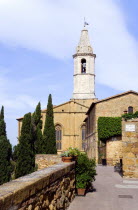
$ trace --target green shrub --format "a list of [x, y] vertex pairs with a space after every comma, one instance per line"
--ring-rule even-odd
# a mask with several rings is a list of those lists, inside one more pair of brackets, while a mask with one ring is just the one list
[[76, 188], [86, 188], [90, 182], [95, 180], [96, 172], [96, 168], [95, 170], [96, 164], [94, 159], [89, 159], [87, 155], [85, 153], [81, 153], [78, 157], [76, 167]]

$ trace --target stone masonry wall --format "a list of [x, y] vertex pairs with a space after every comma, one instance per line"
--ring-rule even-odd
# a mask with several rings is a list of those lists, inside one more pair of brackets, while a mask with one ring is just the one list
[[61, 163], [45, 169], [43, 169], [26, 176], [22, 177], [0, 186], [0, 210], [39, 210], [51, 210], [66, 209], [75, 196], [75, 163]]
[[121, 136], [119, 137], [113, 137], [110, 139], [106, 141], [106, 155], [107, 165], [109, 165], [114, 166], [115, 164], [120, 162], [120, 158], [121, 160], [123, 156], [122, 151], [122, 140]]
[[127, 177], [134, 178], [138, 178], [138, 119], [134, 120], [132, 120], [124, 121], [122, 123], [122, 134], [123, 152], [123, 175]]
[[38, 170], [40, 170], [47, 167], [51, 166], [55, 164], [63, 162], [61, 160], [61, 159], [60, 155], [53, 155], [49, 154], [51, 155], [47, 154], [37, 154], [35, 157], [35, 163], [37, 164]]

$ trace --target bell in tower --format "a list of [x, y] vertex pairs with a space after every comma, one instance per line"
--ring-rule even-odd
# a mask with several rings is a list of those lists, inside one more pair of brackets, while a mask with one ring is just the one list
[[74, 84], [73, 99], [94, 99], [95, 97], [95, 69], [94, 71], [95, 63], [95, 59], [96, 55], [94, 53], [93, 55], [93, 50], [90, 43], [88, 33], [88, 31], [85, 26], [84, 29], [81, 31], [81, 35], [79, 43], [76, 49], [76, 54], [73, 55], [74, 61]]
[[81, 62], [81, 73], [86, 73], [86, 59], [82, 59]]

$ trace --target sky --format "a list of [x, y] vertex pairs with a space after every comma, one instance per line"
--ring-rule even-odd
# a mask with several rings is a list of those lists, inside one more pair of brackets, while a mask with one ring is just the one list
[[73, 60], [72, 55], [75, 54], [76, 47], [79, 41], [81, 31], [83, 27], [84, 16], [89, 24], [88, 29], [92, 47], [94, 52], [97, 56], [95, 64], [96, 82], [96, 97], [100, 99], [114, 95], [125, 91], [132, 90], [138, 91], [138, 29], [137, 25], [138, 15], [138, 0], [72, 0], [68, 1], [62, 0], [0, 0], [0, 106], [4, 105], [5, 111], [5, 119], [7, 127], [7, 136], [14, 146], [17, 142], [18, 131], [16, 119], [23, 116], [26, 113], [34, 111], [36, 106], [40, 100], [42, 108], [46, 108], [48, 96], [51, 92], [54, 106], [72, 99], [73, 89]]

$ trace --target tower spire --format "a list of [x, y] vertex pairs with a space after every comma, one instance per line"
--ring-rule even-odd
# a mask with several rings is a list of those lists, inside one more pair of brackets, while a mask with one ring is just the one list
[[80, 40], [78, 45], [76, 49], [77, 53], [93, 53], [93, 50], [90, 43], [88, 32], [88, 31], [84, 26], [84, 28], [81, 32]]
[[95, 72], [94, 68], [95, 64], [95, 59], [96, 55], [94, 53], [93, 55], [93, 50], [90, 43], [88, 32], [88, 31], [85, 26], [84, 28], [81, 32], [80, 40], [78, 45], [76, 49], [76, 54], [73, 55], [74, 61], [74, 85], [73, 98], [76, 99], [94, 99], [95, 97]]

